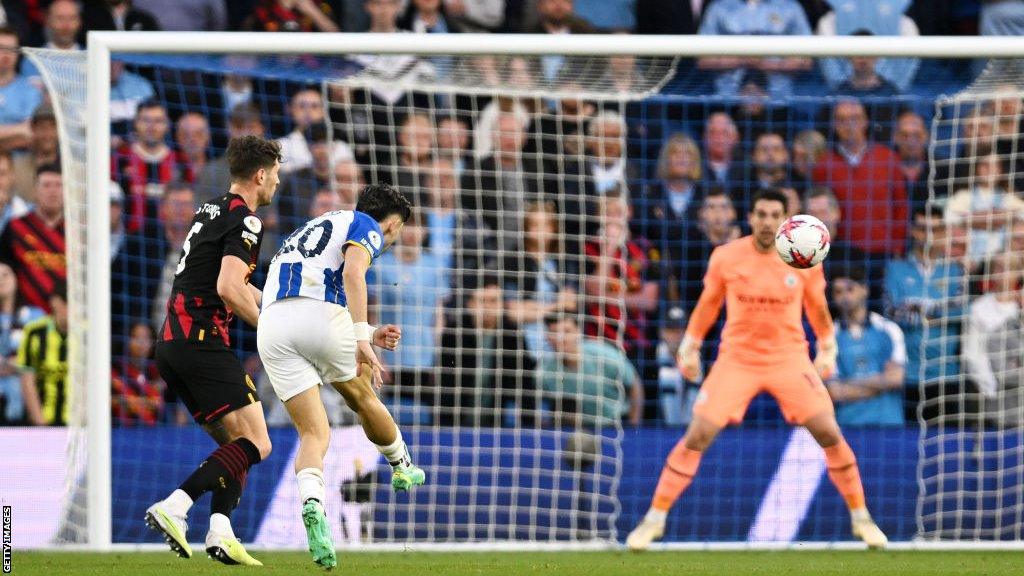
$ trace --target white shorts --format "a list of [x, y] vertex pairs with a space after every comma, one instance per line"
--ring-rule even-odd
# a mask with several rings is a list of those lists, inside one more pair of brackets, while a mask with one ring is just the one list
[[333, 303], [305, 297], [293, 297], [271, 303], [260, 315], [257, 338], [258, 350], [264, 367], [277, 396], [284, 401], [319, 384], [349, 381], [358, 375], [356, 360], [356, 343], [352, 319], [347, 309]]

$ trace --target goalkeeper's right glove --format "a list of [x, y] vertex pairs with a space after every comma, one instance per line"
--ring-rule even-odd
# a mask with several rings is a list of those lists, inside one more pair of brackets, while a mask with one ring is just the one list
[[702, 377], [702, 373], [701, 358], [700, 354], [702, 342], [686, 334], [678, 349], [676, 356], [677, 366], [685, 379], [692, 382], [698, 382]]

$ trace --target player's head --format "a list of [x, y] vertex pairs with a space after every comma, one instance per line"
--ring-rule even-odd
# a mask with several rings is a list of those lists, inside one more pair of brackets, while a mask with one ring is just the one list
[[226, 152], [232, 183], [248, 188], [256, 188], [258, 205], [263, 206], [271, 203], [279, 181], [279, 172], [281, 157], [281, 147], [278, 142], [253, 135], [248, 135], [230, 140]]
[[405, 223], [412, 215], [412, 206], [410, 201], [394, 187], [386, 183], [381, 184], [373, 184], [366, 186], [360, 194], [356, 206], [356, 211], [364, 213], [378, 222], [384, 234], [384, 249], [390, 247], [398, 238]]
[[842, 315], [848, 315], [858, 310], [865, 308], [869, 291], [863, 267], [855, 266], [841, 266], [832, 270], [832, 279], [831, 284], [833, 300], [835, 305]]
[[777, 189], [769, 188], [757, 191], [752, 198], [748, 219], [755, 242], [758, 248], [763, 251], [773, 250], [775, 234], [787, 216], [788, 210], [788, 197]]

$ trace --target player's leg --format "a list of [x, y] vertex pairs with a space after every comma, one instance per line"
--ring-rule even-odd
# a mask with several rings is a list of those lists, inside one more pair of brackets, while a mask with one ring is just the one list
[[366, 435], [392, 467], [392, 485], [395, 490], [406, 490], [425, 482], [425, 474], [423, 470], [414, 465], [400, 430], [387, 409], [375, 393], [372, 382], [372, 371], [369, 364], [363, 362], [358, 376], [342, 382], [332, 382], [332, 386], [341, 393], [349, 407], [360, 417], [360, 421]]
[[828, 476], [846, 502], [851, 514], [854, 535], [862, 539], [872, 548], [884, 547], [887, 543], [887, 538], [872, 520], [866, 506], [864, 491], [855, 455], [844, 438], [835, 417], [833, 404], [824, 385], [810, 361], [801, 360], [792, 366], [777, 371], [765, 387], [776, 399], [787, 421], [804, 426], [824, 450]]
[[330, 426], [317, 383], [285, 401], [285, 406], [299, 435], [299, 444], [294, 464], [302, 511], [303, 523], [306, 529], [309, 549], [316, 563], [326, 568], [332, 568], [338, 564], [329, 523], [324, 510], [326, 493], [323, 472], [323, 463], [330, 441]]

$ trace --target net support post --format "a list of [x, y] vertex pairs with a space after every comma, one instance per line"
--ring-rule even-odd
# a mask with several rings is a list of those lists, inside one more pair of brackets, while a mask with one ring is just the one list
[[110, 50], [101, 39], [97, 39], [90, 33], [87, 61], [87, 174], [86, 215], [88, 224], [87, 239], [87, 282], [86, 315], [88, 322], [85, 345], [87, 356], [85, 376], [87, 385], [86, 433], [87, 445], [87, 532], [89, 549], [100, 551], [110, 550], [112, 531], [111, 404], [110, 287], [110, 236], [102, 231], [110, 230], [109, 190], [110, 172]]

